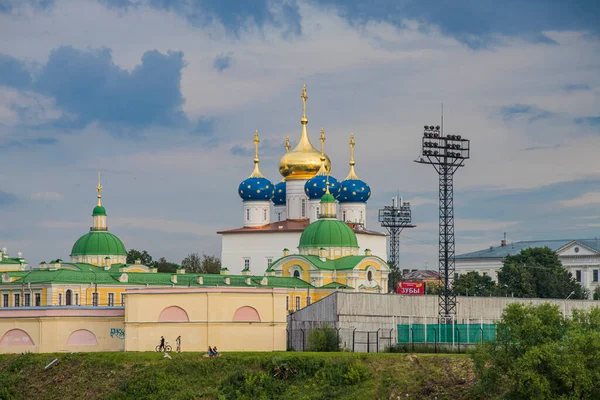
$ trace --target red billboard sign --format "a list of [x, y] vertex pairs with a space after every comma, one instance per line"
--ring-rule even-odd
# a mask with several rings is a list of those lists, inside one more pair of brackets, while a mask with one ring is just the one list
[[407, 295], [425, 295], [425, 283], [421, 282], [398, 282], [396, 293], [398, 294]]

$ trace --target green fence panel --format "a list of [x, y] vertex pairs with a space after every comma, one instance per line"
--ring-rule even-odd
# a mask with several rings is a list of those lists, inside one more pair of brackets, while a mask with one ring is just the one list
[[406, 324], [398, 324], [397, 328], [398, 334], [398, 343], [409, 343], [410, 341], [410, 326]]
[[493, 341], [496, 337], [496, 328], [495, 324], [424, 324], [398, 324], [398, 343], [411, 343], [411, 338], [413, 343], [431, 343], [435, 342], [452, 344], [453, 343], [470, 344], [481, 343], [482, 341]]

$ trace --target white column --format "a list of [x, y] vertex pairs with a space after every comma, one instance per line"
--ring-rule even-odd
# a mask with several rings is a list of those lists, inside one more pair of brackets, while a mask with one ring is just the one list
[[243, 201], [243, 209], [244, 227], [255, 227], [262, 226], [266, 225], [270, 223], [271, 212], [270, 208], [271, 202], [269, 201]]
[[339, 206], [340, 211], [339, 214], [339, 219], [345, 222], [358, 224], [362, 224], [366, 229], [366, 203], [360, 202], [362, 203], [340, 203]]
[[286, 180], [286, 195], [287, 217], [288, 219], [297, 220], [309, 218], [309, 210], [308, 197], [304, 191], [304, 186], [307, 180], [294, 180]]

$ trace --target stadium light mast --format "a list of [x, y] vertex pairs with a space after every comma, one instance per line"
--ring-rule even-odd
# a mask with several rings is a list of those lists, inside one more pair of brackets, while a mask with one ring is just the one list
[[391, 206], [386, 206], [379, 210], [378, 220], [383, 228], [385, 227], [389, 233], [389, 244], [388, 263], [392, 271], [389, 281], [395, 292], [397, 283], [400, 279], [399, 252], [400, 254], [400, 234], [404, 228], [412, 228], [416, 226], [412, 224], [412, 220], [410, 206], [410, 202], [402, 202], [402, 197], [393, 197]]
[[458, 135], [444, 135], [440, 126], [429, 126], [425, 125], [423, 135], [421, 156], [414, 162], [432, 165], [439, 176], [439, 272], [443, 282], [443, 291], [439, 297], [439, 317], [446, 321], [456, 313], [456, 297], [452, 287], [455, 270], [455, 246], [454, 223], [453, 194], [453, 176], [459, 167], [463, 167], [466, 160], [470, 158], [470, 141]]

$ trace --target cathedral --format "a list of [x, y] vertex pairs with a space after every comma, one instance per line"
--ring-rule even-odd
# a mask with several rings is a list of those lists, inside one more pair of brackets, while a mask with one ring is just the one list
[[367, 229], [367, 202], [371, 195], [369, 184], [359, 178], [355, 170], [355, 137], [350, 135], [350, 168], [345, 180], [339, 181], [331, 175], [331, 161], [325, 153], [325, 136], [323, 128], [320, 135], [321, 152], [314, 148], [308, 136], [306, 108], [308, 96], [304, 85], [301, 95], [303, 106], [300, 138], [295, 148], [290, 150], [289, 138], [286, 137], [285, 152], [279, 161], [279, 171], [283, 178], [281, 182], [274, 184], [261, 173], [259, 166], [259, 137], [257, 131], [254, 136], [255, 152], [253, 172], [238, 186], [238, 195], [242, 198], [243, 227], [218, 232], [222, 237], [222, 264], [235, 273], [249, 271], [253, 274], [259, 274], [266, 270], [268, 275], [296, 277], [318, 287], [341, 285], [350, 290], [386, 292], [389, 269], [387, 263], [387, 235]]

